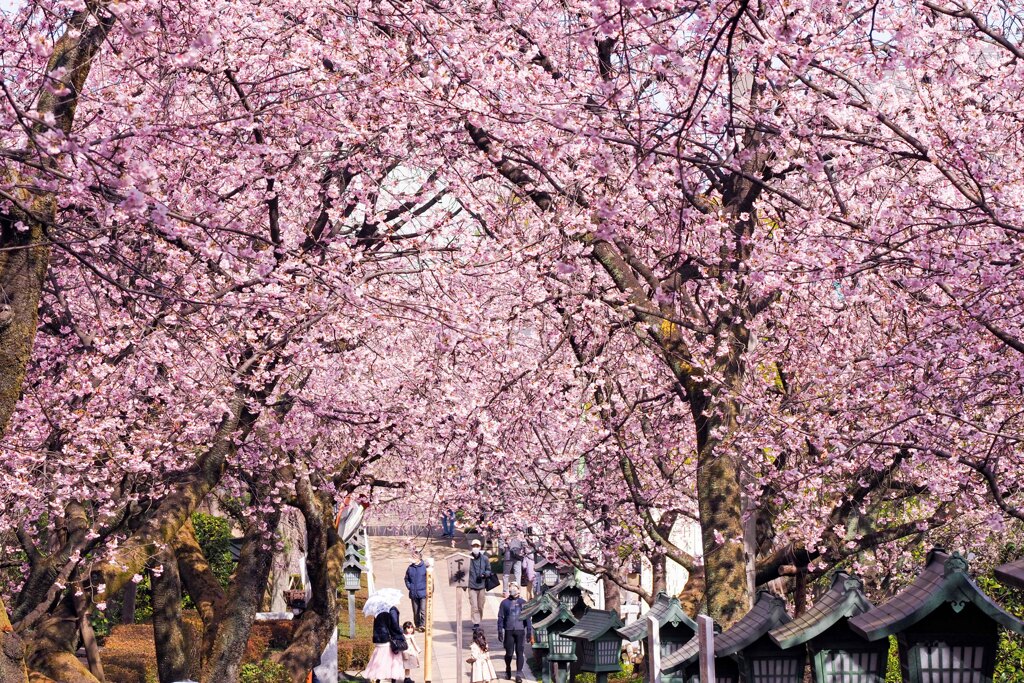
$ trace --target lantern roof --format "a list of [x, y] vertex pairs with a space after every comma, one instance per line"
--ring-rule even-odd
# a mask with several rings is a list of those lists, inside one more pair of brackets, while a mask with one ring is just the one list
[[548, 629], [553, 625], [561, 621], [568, 621], [575, 625], [578, 621], [574, 614], [567, 608], [563, 604], [559, 603], [549, 616], [548, 616], [533, 626], [540, 629]]
[[616, 611], [592, 609], [585, 613], [574, 626], [563, 632], [564, 637], [575, 638], [590, 641], [594, 641], [611, 632], [618, 636], [617, 630], [624, 625]]
[[554, 560], [548, 557], [544, 557], [534, 563], [534, 570], [539, 572], [549, 567], [557, 570], [563, 567]]
[[994, 571], [996, 578], [1003, 583], [1010, 586], [1020, 588], [1024, 588], [1024, 557], [1016, 561], [1004, 564], [997, 567]]
[[785, 649], [805, 643], [821, 634], [844, 618], [848, 618], [864, 613], [873, 607], [872, 603], [864, 596], [862, 580], [839, 570], [833, 575], [831, 587], [812, 607], [791, 621], [771, 630], [769, 635], [778, 646]]
[[520, 614], [524, 618], [531, 618], [536, 614], [545, 612], [549, 613], [553, 612], [557, 608], [558, 602], [549, 593], [543, 593], [527, 602], [523, 607]]
[[570, 575], [565, 577], [545, 592], [545, 594], [551, 594], [552, 596], [556, 596], [566, 589], [577, 587], [575, 576]]
[[683, 609], [678, 598], [669, 596], [664, 592], [659, 592], [649, 610], [646, 614], [638, 618], [630, 624], [618, 629], [619, 634], [626, 640], [630, 642], [637, 642], [647, 637], [648, 627], [648, 617], [655, 617], [660, 627], [664, 627], [668, 624], [682, 624], [695, 633], [697, 626], [695, 622]]
[[[746, 648], [773, 629], [792, 620], [785, 610], [785, 600], [771, 593], [763, 590], [758, 592], [757, 600], [753, 608], [731, 627], [720, 634], [714, 637], [714, 657], [722, 657], [734, 654]], [[695, 661], [698, 656], [698, 640], [695, 636], [683, 646], [665, 658], [662, 663], [662, 671], [676, 670]]]
[[957, 613], [968, 601], [998, 624], [1019, 634], [1024, 634], [1024, 624], [1001, 608], [982, 591], [968, 574], [968, 563], [959, 553], [947, 554], [943, 549], [934, 549], [929, 552], [924, 570], [913, 583], [890, 600], [850, 619], [850, 625], [856, 633], [871, 641], [879, 640], [902, 631], [922, 620], [945, 603], [949, 603]]

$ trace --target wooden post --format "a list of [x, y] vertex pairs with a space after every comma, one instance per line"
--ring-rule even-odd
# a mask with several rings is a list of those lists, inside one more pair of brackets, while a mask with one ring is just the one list
[[697, 632], [698, 642], [700, 683], [715, 683], [714, 633], [713, 628], [713, 620], [708, 615], [697, 615]]
[[[464, 646], [463, 633], [462, 602], [466, 599], [467, 589], [459, 587], [456, 590], [456, 607], [455, 611], [456, 629], [456, 658], [457, 672], [465, 672], [465, 662], [463, 656], [463, 650]], [[462, 674], [456, 677], [456, 683], [462, 683]]]
[[356, 591], [352, 590], [348, 590], [349, 632], [349, 638], [354, 640], [356, 633]]
[[660, 625], [657, 618], [648, 613], [646, 617], [648, 624], [647, 648], [648, 674], [649, 683], [661, 683], [661, 657], [660, 634]]
[[430, 683], [432, 679], [432, 649], [433, 627], [433, 603], [434, 593], [433, 558], [426, 558], [426, 580], [427, 588], [425, 612], [424, 649], [423, 648], [424, 660], [422, 664], [424, 673], [424, 683]]

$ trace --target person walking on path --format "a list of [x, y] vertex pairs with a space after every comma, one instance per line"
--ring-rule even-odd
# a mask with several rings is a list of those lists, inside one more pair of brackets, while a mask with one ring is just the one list
[[511, 679], [511, 663], [514, 654], [516, 661], [515, 683], [522, 683], [522, 678], [525, 659], [525, 643], [532, 633], [532, 624], [529, 618], [523, 618], [522, 611], [525, 602], [519, 595], [519, 587], [516, 583], [509, 586], [509, 596], [503, 600], [499, 608], [497, 620], [498, 637], [503, 643], [505, 651], [504, 659], [506, 668], [505, 675], [506, 679]]
[[389, 680], [398, 683], [404, 680], [405, 672], [403, 653], [408, 646], [400, 624], [397, 606], [401, 599], [401, 593], [396, 589], [382, 589], [373, 594], [366, 602], [363, 610], [365, 615], [374, 617], [372, 638], [374, 649], [363, 676], [373, 681], [384, 681]]
[[411, 674], [413, 669], [418, 669], [420, 666], [419, 656], [422, 650], [415, 639], [416, 628], [412, 622], [407, 621], [403, 625], [403, 631], [408, 645], [408, 649], [402, 653], [405, 669], [405, 676], [404, 683], [412, 683]]
[[452, 539], [455, 535], [456, 513], [452, 508], [448, 507], [443, 510], [441, 519], [442, 531], [442, 537]]
[[406, 571], [404, 580], [412, 606], [413, 614], [413, 621], [416, 629], [422, 633], [425, 629], [425, 602], [427, 591], [427, 569], [421, 553], [417, 552], [413, 563], [410, 564]]
[[531, 600], [534, 594], [534, 583], [536, 579], [536, 575], [534, 553], [532, 548], [527, 547], [522, 562], [523, 581], [521, 586], [523, 590], [523, 596], [525, 600]]
[[522, 538], [514, 538], [510, 541], [506, 542], [502, 542], [501, 546], [503, 550], [503, 573], [502, 577], [503, 593], [503, 597], [508, 597], [510, 581], [517, 585], [522, 585], [522, 575], [524, 552], [524, 544]]
[[485, 581], [492, 572], [488, 556], [482, 552], [482, 545], [480, 539], [474, 539], [471, 543], [471, 558], [469, 570], [469, 594], [471, 617], [474, 630], [479, 628], [483, 614], [487, 589]]
[[471, 683], [492, 683], [498, 679], [489, 655], [486, 636], [482, 630], [474, 629], [470, 656], [466, 661], [472, 665], [471, 674]]

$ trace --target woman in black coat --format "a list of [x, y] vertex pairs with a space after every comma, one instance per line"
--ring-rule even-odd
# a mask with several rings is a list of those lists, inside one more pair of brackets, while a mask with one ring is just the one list
[[399, 612], [397, 606], [401, 598], [401, 593], [394, 589], [384, 589], [371, 596], [364, 607], [364, 614], [374, 615], [373, 630], [374, 650], [364, 673], [365, 678], [376, 681], [390, 680], [396, 683], [404, 679], [405, 670], [402, 652], [408, 647], [401, 628]]

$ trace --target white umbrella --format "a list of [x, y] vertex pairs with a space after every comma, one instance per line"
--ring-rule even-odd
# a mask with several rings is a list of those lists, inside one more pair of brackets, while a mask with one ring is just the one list
[[399, 604], [402, 598], [402, 593], [396, 589], [389, 588], [379, 590], [369, 597], [364, 605], [363, 611], [365, 615], [374, 617], [381, 613], [388, 611]]

